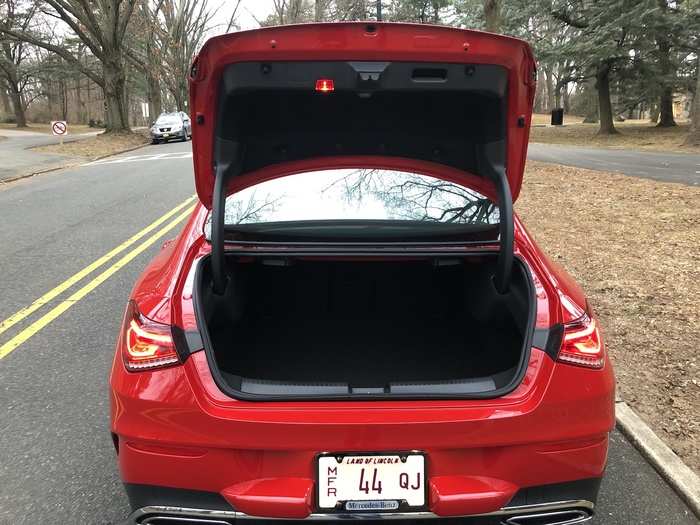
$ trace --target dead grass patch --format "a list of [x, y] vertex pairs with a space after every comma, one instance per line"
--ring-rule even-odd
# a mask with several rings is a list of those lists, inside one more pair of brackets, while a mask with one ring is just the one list
[[647, 121], [634, 120], [615, 124], [619, 134], [608, 136], [597, 135], [599, 124], [584, 124], [579, 117], [567, 117], [571, 120], [565, 119], [565, 126], [532, 126], [530, 134], [530, 142], [626, 149], [691, 153], [700, 153], [700, 146], [682, 146], [689, 129], [689, 124], [684, 122], [673, 128], [659, 128]]
[[132, 132], [134, 133], [117, 134], [119, 133], [101, 134], [92, 137], [72, 142], [67, 142], [62, 145], [55, 144], [33, 148], [37, 151], [49, 153], [93, 159], [114, 154], [140, 146], [148, 143], [150, 139], [145, 132]]
[[[537, 126], [550, 125], [551, 119], [551, 114], [543, 114], [533, 113], [532, 118], [532, 126]], [[582, 123], [584, 117], [568, 114], [564, 114], [564, 125], [578, 124]]]
[[700, 471], [700, 383], [698, 349], [700, 333], [700, 188], [529, 161], [522, 195], [517, 204], [517, 210], [549, 256], [568, 270], [584, 288], [603, 326], [609, 351], [615, 364], [619, 392], [624, 400], [633, 407], [691, 468]]

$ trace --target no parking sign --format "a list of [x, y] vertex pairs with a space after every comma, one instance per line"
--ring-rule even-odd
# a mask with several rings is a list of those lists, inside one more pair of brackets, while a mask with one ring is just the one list
[[51, 127], [53, 135], [62, 136], [67, 134], [67, 121], [51, 121]]
[[67, 133], [67, 121], [51, 121], [51, 125], [52, 135], [60, 137], [60, 144], [63, 145], [63, 138]]

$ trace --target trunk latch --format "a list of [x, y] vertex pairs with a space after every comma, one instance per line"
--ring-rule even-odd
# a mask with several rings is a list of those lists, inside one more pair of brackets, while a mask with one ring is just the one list
[[382, 74], [388, 66], [390, 62], [350, 62], [349, 64], [357, 73], [358, 77], [358, 88], [376, 88], [381, 78]]

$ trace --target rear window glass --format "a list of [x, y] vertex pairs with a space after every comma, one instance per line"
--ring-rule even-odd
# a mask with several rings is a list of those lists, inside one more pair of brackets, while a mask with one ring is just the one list
[[346, 169], [309, 172], [286, 176], [257, 184], [229, 196], [225, 206], [225, 222], [227, 231], [280, 231], [301, 228], [308, 234], [322, 227], [325, 233], [333, 226], [341, 236], [351, 225], [356, 235], [363, 226], [369, 234], [369, 226], [399, 233], [422, 232], [444, 232], [446, 227], [454, 231], [461, 226], [471, 230], [498, 224], [499, 214], [497, 206], [487, 198], [474, 190], [448, 181], [416, 173], [376, 169]]

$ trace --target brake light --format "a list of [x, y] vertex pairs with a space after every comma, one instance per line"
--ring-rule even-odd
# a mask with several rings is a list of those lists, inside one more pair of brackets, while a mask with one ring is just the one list
[[566, 324], [561, 348], [557, 359], [562, 362], [597, 369], [602, 368], [605, 362], [604, 347], [596, 319], [586, 315], [574, 322]]
[[128, 306], [124, 324], [124, 329], [122, 350], [123, 360], [126, 368], [131, 371], [138, 371], [164, 367], [179, 363], [179, 358], [172, 337], [170, 326], [155, 322], [141, 315], [134, 301], [130, 301]]
[[334, 91], [334, 81], [331, 79], [318, 79], [316, 82], [315, 89], [317, 92], [328, 93]]

